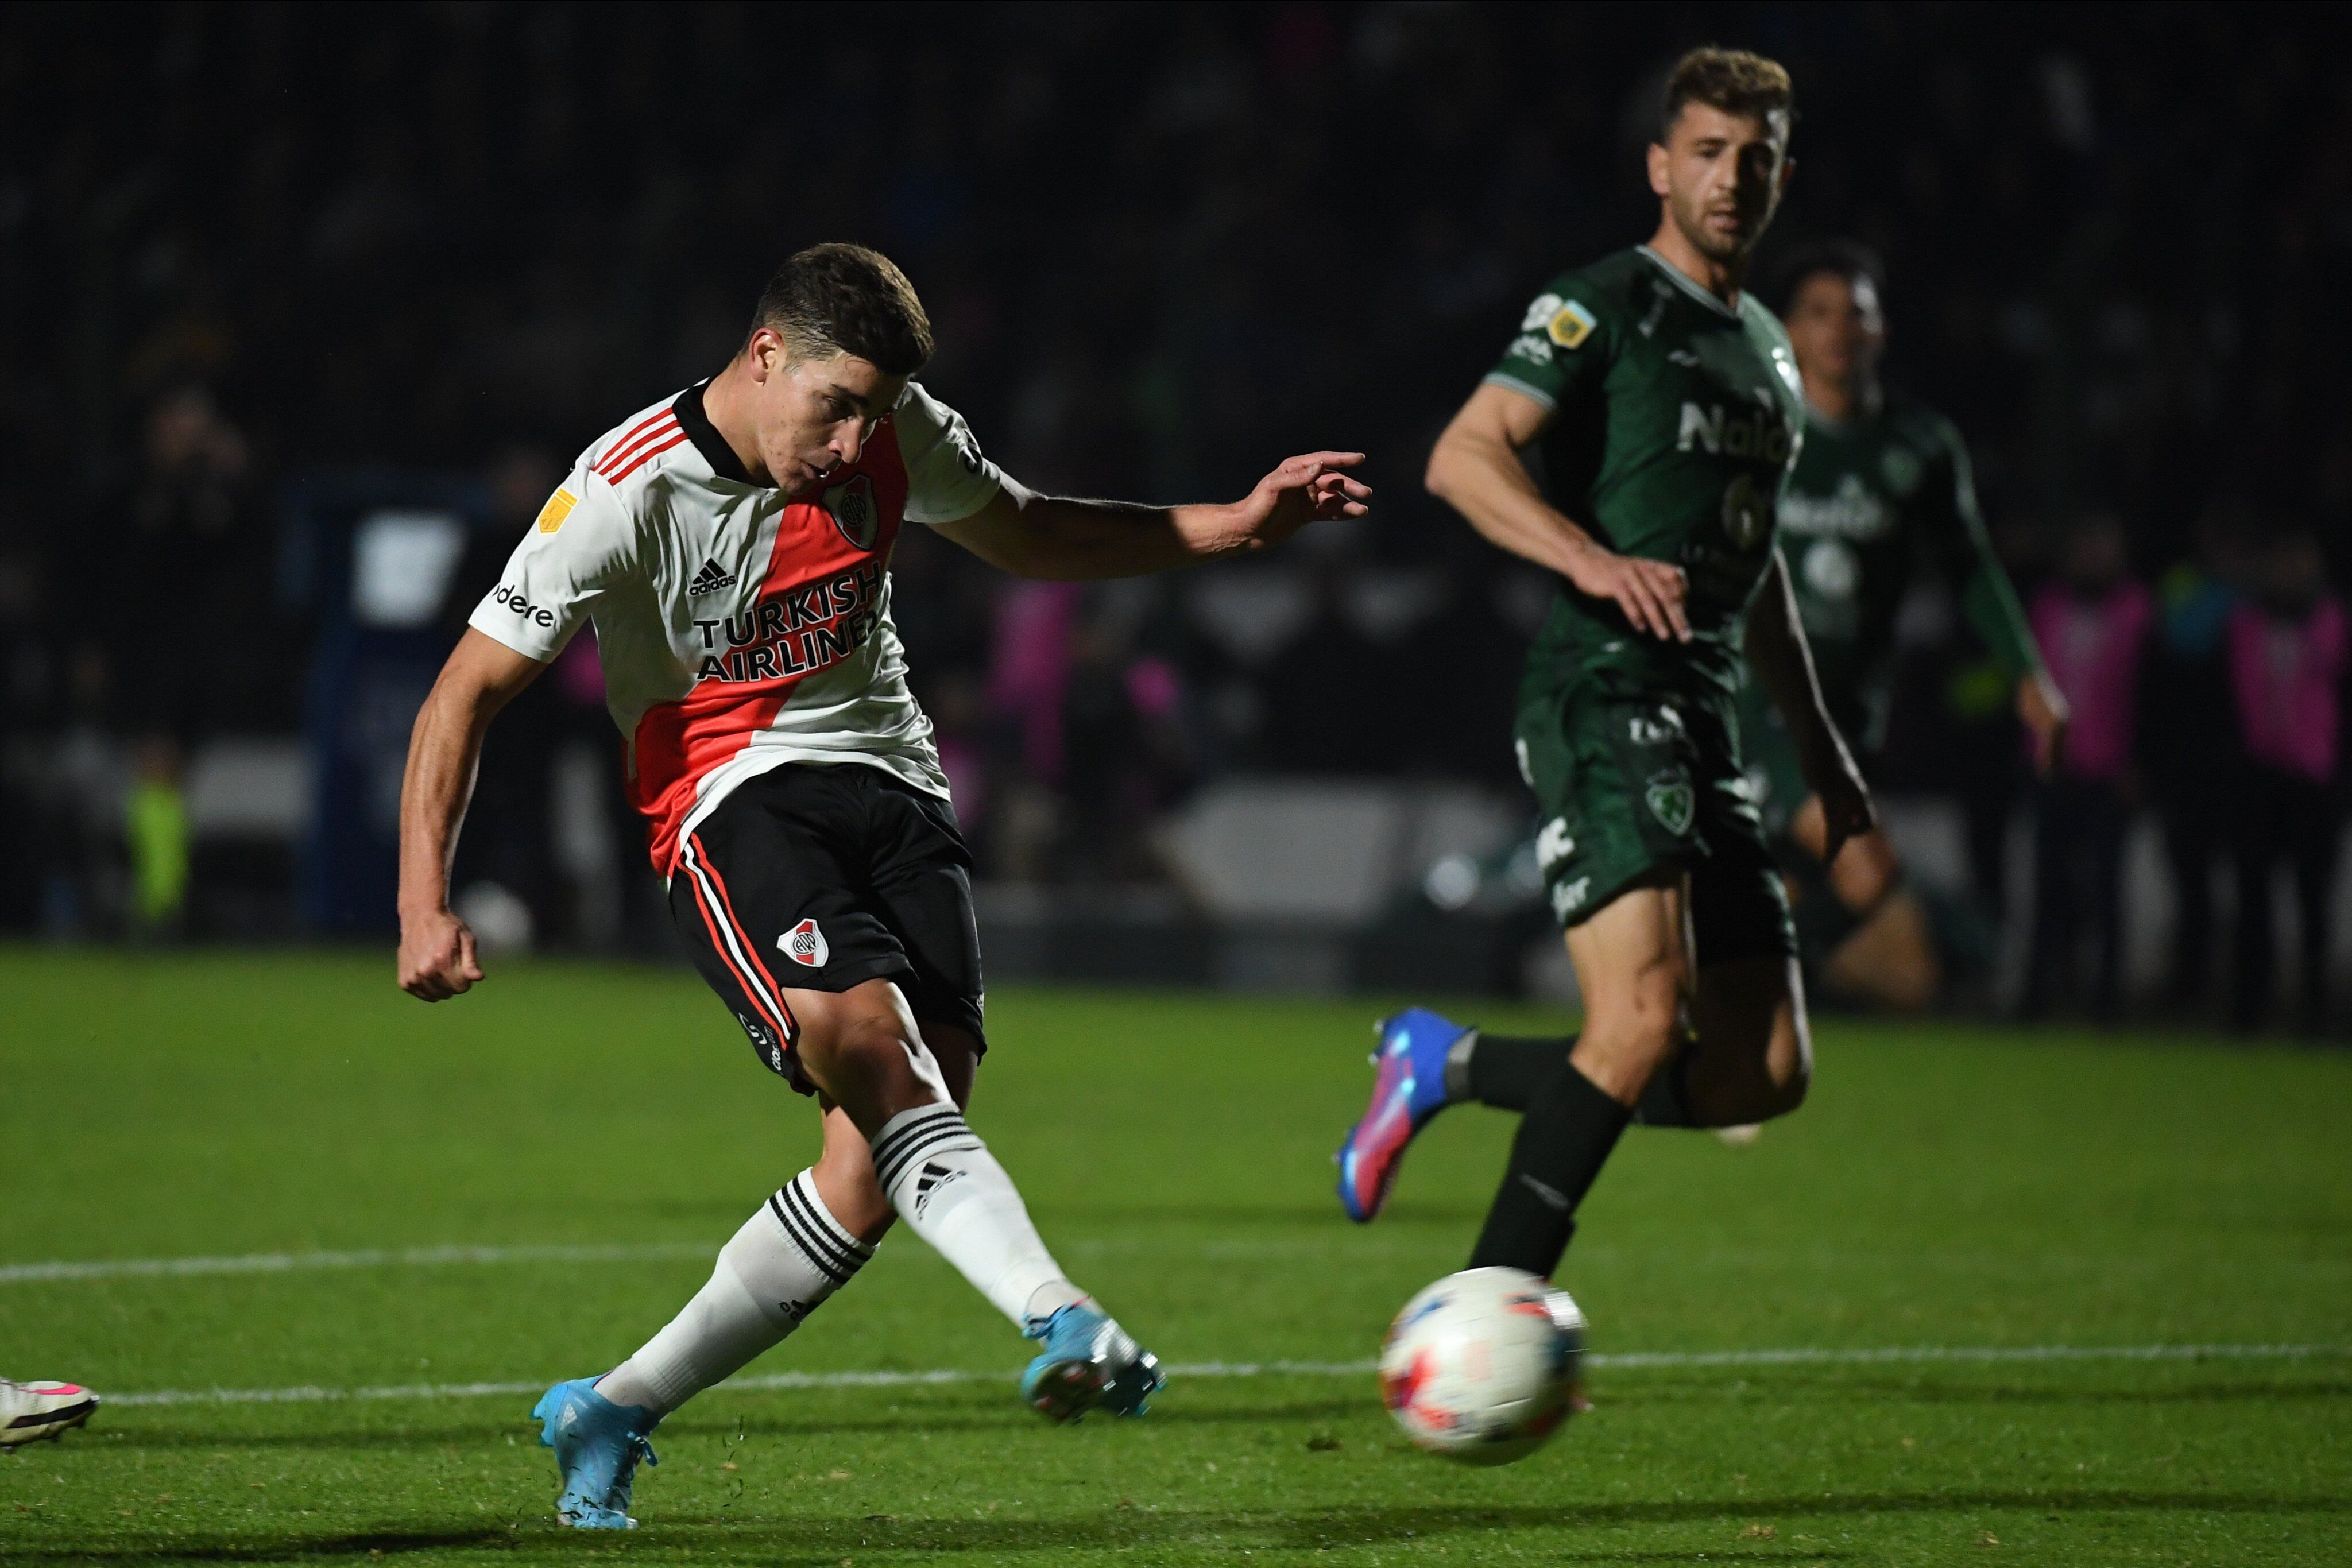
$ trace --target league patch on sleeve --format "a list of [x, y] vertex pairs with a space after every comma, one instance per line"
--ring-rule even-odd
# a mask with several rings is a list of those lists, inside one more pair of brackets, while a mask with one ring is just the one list
[[536, 524], [538, 533], [551, 535], [557, 532], [579, 499], [568, 490], [560, 488], [550, 498], [538, 517]]
[[1547, 335], [1562, 349], [1573, 350], [1579, 348], [1597, 325], [1596, 318], [1584, 307], [1573, 301], [1566, 301], [1549, 319], [1546, 326]]

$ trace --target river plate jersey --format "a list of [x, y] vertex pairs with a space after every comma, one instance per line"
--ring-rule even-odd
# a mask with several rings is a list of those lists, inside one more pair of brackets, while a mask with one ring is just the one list
[[1534, 399], [1554, 414], [1530, 454], [1547, 500], [1614, 552], [1681, 564], [1687, 575], [1692, 643], [1670, 643], [1633, 629], [1614, 602], [1588, 596], [1565, 580], [1529, 655], [1526, 690], [1592, 677], [1619, 690], [1731, 697], [1740, 680], [1745, 612], [1772, 556], [1777, 504], [1802, 430], [1801, 388], [1787, 338], [1776, 318], [1748, 293], [1735, 308], [1705, 290], [1644, 245], [1562, 275], [1528, 307], [1520, 332], [1486, 381]]
[[904, 653], [891, 620], [888, 562], [901, 523], [948, 524], [979, 512], [1002, 488], [1002, 475], [982, 456], [961, 418], [912, 382], [852, 464], [803, 500], [751, 480], [705, 415], [699, 384], [635, 415], [588, 446], [515, 551], [499, 583], [469, 618], [472, 627], [537, 661], [552, 661], [583, 622], [593, 621], [610, 712], [627, 741], [628, 796], [648, 822], [654, 866], [669, 876], [681, 838], [745, 779], [789, 762], [877, 767], [912, 787], [944, 799], [949, 793], [926, 717], [907, 688]]
[[2034, 664], [2032, 641], [1981, 521], [1966, 448], [1952, 423], [1917, 402], [1890, 392], [1875, 407], [1840, 423], [1809, 410], [1802, 449], [1779, 509], [1781, 546], [1829, 714], [1850, 740], [1873, 750], [1883, 739], [1894, 673], [1895, 624], [1900, 605], [1918, 565], [1927, 564], [1944, 574], [1998, 659], [2015, 675]]

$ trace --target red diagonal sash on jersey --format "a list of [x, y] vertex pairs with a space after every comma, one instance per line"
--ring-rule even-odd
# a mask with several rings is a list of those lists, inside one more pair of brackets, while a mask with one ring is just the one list
[[782, 507], [771, 556], [749, 608], [701, 626], [699, 678], [685, 698], [651, 706], [632, 735], [631, 802], [648, 819], [652, 862], [667, 877], [677, 867], [681, 830], [703, 778], [739, 754], [773, 723], [795, 690], [809, 678], [852, 656], [876, 631], [883, 578], [906, 503], [908, 484], [892, 423], [884, 423], [855, 467], [825, 488], [847, 492], [842, 505], [861, 526], [870, 506], [873, 528], [864, 547], [825, 507], [821, 495]]

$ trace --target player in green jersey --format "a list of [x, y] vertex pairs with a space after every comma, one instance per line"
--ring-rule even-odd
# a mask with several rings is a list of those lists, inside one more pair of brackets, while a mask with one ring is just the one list
[[1528, 308], [1518, 337], [1436, 444], [1428, 484], [1492, 541], [1559, 574], [1561, 590], [1528, 660], [1514, 738], [1545, 818], [1538, 850], [1586, 1007], [1577, 1040], [1498, 1040], [1415, 1009], [1385, 1024], [1373, 1101], [1340, 1150], [1342, 1202], [1359, 1220], [1376, 1214], [1411, 1134], [1444, 1104], [1469, 1097], [1523, 1112], [1507, 1170], [1471, 1260], [1552, 1275], [1572, 1230], [1574, 1211], [1630, 1120], [1713, 1128], [1757, 1123], [1793, 1109], [1806, 1094], [1811, 1057], [1788, 907], [1738, 752], [1737, 702], [1744, 668], [1751, 668], [1787, 716], [1833, 849], [1873, 821], [1866, 790], [1819, 695], [1775, 539], [1775, 509], [1803, 425], [1798, 368], [1780, 324], [1743, 289], [1751, 253], [1786, 187], [1792, 93], [1783, 68], [1751, 54], [1706, 47], [1683, 57], [1670, 77], [1647, 169], [1661, 216], [1651, 242], [1563, 275]]
[[[1866, 758], [1883, 743], [1893, 680], [1895, 615], [1917, 567], [1934, 565], [1952, 587], [1967, 618], [2015, 686], [2016, 709], [2046, 768], [2065, 726], [2066, 705], [2042, 667], [2016, 596], [1991, 549], [1977, 504], [1966, 447], [1948, 420], [1881, 382], [1878, 369], [1885, 340], [1880, 266], [1866, 249], [1834, 241], [1801, 251], [1783, 267], [1785, 321], [1803, 384], [1807, 417], [1802, 449], [1779, 507], [1782, 553], [1826, 704], [1841, 730]], [[1898, 1008], [1921, 1008], [1935, 998], [1943, 977], [1926, 906], [1903, 883], [1900, 864], [1884, 832], [1859, 833], [1831, 860], [1820, 801], [1810, 797], [1790, 729], [1752, 683], [1741, 702], [1742, 749], [1767, 826], [1791, 856], [1802, 894], [1799, 922], [1822, 979], [1837, 992]]]

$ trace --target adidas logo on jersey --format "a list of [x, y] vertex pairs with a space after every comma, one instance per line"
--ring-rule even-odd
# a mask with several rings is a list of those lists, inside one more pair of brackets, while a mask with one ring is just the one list
[[823, 967], [829, 956], [829, 946], [814, 918], [807, 918], [777, 938], [778, 949], [794, 962], [807, 967]]
[[702, 567], [688, 585], [688, 591], [689, 597], [697, 597], [734, 586], [738, 580], [736, 573], [724, 571], [715, 559], [707, 559]]

